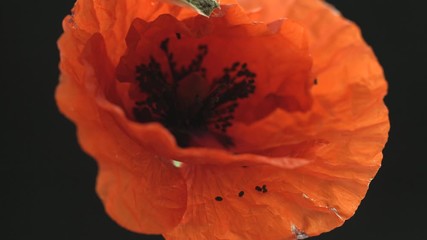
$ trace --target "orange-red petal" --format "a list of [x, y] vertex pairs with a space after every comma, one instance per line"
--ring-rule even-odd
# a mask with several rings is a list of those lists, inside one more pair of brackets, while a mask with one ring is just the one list
[[[312, 53], [318, 84], [311, 89], [313, 104], [307, 112], [293, 112], [277, 109], [259, 121], [236, 121], [229, 133], [240, 143], [235, 150], [240, 154], [232, 154], [223, 150], [204, 148], [178, 148], [171, 133], [158, 123], [142, 124], [130, 121], [123, 108], [128, 103], [124, 98], [130, 86], [114, 80], [115, 68], [126, 49], [125, 37], [135, 17], [149, 23], [165, 12], [180, 20], [195, 15], [191, 12], [165, 4], [142, 0], [100, 1], [78, 0], [72, 16], [64, 20], [64, 33], [60, 41], [62, 78], [56, 94], [61, 111], [77, 124], [79, 140], [83, 148], [98, 161], [100, 169], [97, 185], [97, 190], [109, 214], [122, 225], [134, 231], [150, 233], [167, 232], [168, 239], [295, 239], [296, 235], [316, 235], [340, 225], [346, 219], [352, 216], [380, 165], [389, 126], [386, 108], [382, 100], [386, 92], [386, 85], [382, 71], [372, 51], [363, 40], [357, 27], [344, 19], [321, 0], [260, 1], [253, 0], [243, 7], [250, 11], [252, 19], [263, 22], [254, 24], [236, 7], [227, 21], [248, 31], [278, 18], [287, 17], [293, 20], [277, 21], [266, 28], [275, 29], [300, 51]], [[255, 186], [266, 184], [269, 191], [264, 194], [254, 190]], [[185, 163], [180, 169], [174, 168], [170, 162], [174, 159]], [[279, 105], [290, 100], [273, 98], [272, 102]], [[248, 112], [249, 106], [241, 113], [251, 120]], [[223, 197], [221, 203], [215, 200], [216, 195]], [[243, 197], [238, 196], [239, 191], [246, 191]], [[268, 105], [257, 108], [268, 110]], [[221, 34], [227, 34], [226, 30], [221, 29]], [[305, 30], [292, 21], [297, 21]], [[278, 92], [287, 91], [279, 87]], [[250, 165], [246, 169], [240, 165]], [[307, 33], [309, 41], [304, 40]]]
[[103, 37], [99, 34], [94, 34], [87, 42], [81, 56], [81, 61], [85, 66], [80, 73], [83, 78], [76, 80], [68, 72], [73, 70], [70, 66], [63, 62], [61, 66], [63, 74], [56, 93], [56, 98], [61, 111], [77, 124], [79, 141], [83, 149], [97, 160], [99, 168], [99, 173], [97, 181], [97, 192], [104, 203], [107, 212], [121, 225], [133, 231], [149, 233], [160, 233], [173, 228], [178, 224], [186, 208], [186, 184], [178, 170], [171, 165], [169, 160], [152, 153], [121, 129], [117, 119], [113, 114], [100, 107], [106, 101], [104, 97], [108, 90], [108, 81], [114, 80], [113, 69], [107, 57]]
[[[303, 110], [309, 108], [311, 101], [309, 91], [311, 83], [311, 61], [307, 51], [307, 42], [302, 28], [291, 21], [278, 21], [269, 25], [253, 23], [243, 15], [240, 9], [235, 6], [222, 6], [223, 17], [214, 17], [208, 20], [202, 17], [191, 18], [181, 22], [170, 16], [164, 15], [150, 23], [138, 19], [134, 21], [127, 37], [128, 50], [118, 65], [118, 76], [120, 80], [131, 83], [135, 81], [135, 66], [153, 56], [164, 66], [168, 66], [163, 54], [159, 49], [160, 41], [170, 37], [170, 47], [179, 63], [188, 62], [200, 43], [205, 43], [209, 45], [210, 52], [205, 60], [210, 80], [222, 75], [222, 68], [226, 67], [239, 60], [247, 62], [251, 69], [257, 73], [257, 93], [247, 101], [242, 101], [237, 113], [236, 122], [251, 122], [268, 114], [278, 107], [289, 110]], [[204, 148], [190, 148], [182, 149], [177, 147], [170, 135], [155, 124], [148, 124], [144, 125], [128, 122], [129, 131], [142, 141], [154, 128], [158, 129], [156, 141], [148, 141], [147, 144], [153, 144], [152, 148], [170, 158], [189, 163], [202, 164], [208, 163], [225, 164], [248, 162], [273, 164], [278, 166], [291, 168], [306, 163], [307, 161], [283, 155], [270, 159], [269, 155], [235, 155], [223, 150]], [[274, 60], [274, 64], [265, 64], [266, 59]], [[177, 32], [181, 35], [180, 39], [174, 39]]]
[[[364, 192], [366, 182], [334, 177], [314, 176], [301, 170], [285, 170], [270, 166], [247, 167], [195, 166], [184, 166], [182, 170], [185, 174], [188, 185], [188, 203], [187, 210], [180, 225], [172, 231], [165, 234], [167, 240], [208, 240], [231, 239], [296, 239], [296, 237], [313, 236], [339, 225], [352, 214], [351, 210], [359, 200], [359, 195]], [[322, 188], [316, 188], [318, 180], [322, 180]], [[265, 185], [266, 192], [255, 188], [261, 188]]]
[[[231, 129], [233, 136], [240, 136], [245, 145], [239, 147], [242, 152], [252, 151], [259, 154], [275, 156], [291, 156], [313, 160], [293, 170], [265, 169], [269, 167], [257, 167], [256, 172], [250, 172], [246, 169], [230, 169], [230, 176], [226, 175], [227, 170], [203, 169], [205, 177], [212, 171], [212, 179], [204, 181], [197, 176], [189, 175], [197, 181], [191, 181], [209, 189], [213, 188], [226, 196], [221, 204], [213, 201], [203, 206], [204, 211], [200, 212], [197, 204], [190, 205], [201, 201], [198, 196], [189, 196], [188, 209], [197, 208], [192, 211], [187, 211], [183, 218], [189, 220], [168, 235], [175, 240], [184, 231], [196, 228], [207, 233], [208, 237], [195, 234], [195, 239], [222, 239], [227, 238], [262, 239], [295, 239], [295, 234], [317, 235], [340, 225], [354, 213], [381, 164], [383, 147], [386, 141], [389, 128], [388, 112], [383, 102], [387, 87], [382, 70], [372, 51], [363, 40], [357, 27], [352, 23], [342, 18], [333, 8], [321, 1], [298, 0], [300, 1], [279, 1], [251, 1], [252, 17], [257, 20], [266, 21], [279, 17], [289, 17], [307, 28], [310, 38], [310, 45], [314, 63], [314, 72], [319, 83], [312, 88], [313, 106], [307, 113], [294, 113], [278, 110], [265, 119], [250, 125], [237, 124]], [[252, 199], [250, 205], [232, 195], [240, 188], [248, 187], [251, 191], [255, 183], [247, 185], [245, 181], [251, 181], [259, 176], [258, 185], [268, 181], [268, 186], [278, 183], [279, 196], [289, 196], [285, 199], [277, 200], [270, 199], [258, 213], [241, 213], [242, 209], [257, 209], [258, 202]], [[207, 218], [204, 212], [213, 214], [215, 221], [224, 221], [231, 226], [229, 230], [220, 224], [216, 230], [208, 230], [193, 225], [196, 221]], [[239, 216], [243, 215], [250, 219], [263, 219], [251, 223]], [[274, 226], [273, 230], [258, 232], [258, 225], [260, 230]], [[306, 203], [312, 207], [306, 205], [301, 209], [296, 206]], [[235, 207], [236, 202], [244, 207]], [[253, 137], [253, 132], [257, 132], [257, 138]], [[247, 174], [239, 175], [243, 171], [248, 171]], [[205, 201], [211, 197], [207, 193]], [[240, 233], [236, 229], [246, 229]], [[248, 176], [249, 180], [240, 180]], [[234, 236], [237, 231], [240, 237]]]
[[[163, 15], [154, 21], [149, 23], [138, 19], [134, 21], [127, 37], [128, 48], [126, 54], [121, 58], [121, 62], [118, 66], [118, 76], [122, 81], [135, 82], [136, 75], [135, 66], [149, 61], [150, 57], [154, 57], [163, 66], [162, 70], [166, 72], [168, 64], [164, 55], [159, 46], [162, 40], [169, 38], [169, 45], [179, 66], [190, 62], [195, 55], [199, 44], [206, 44], [209, 48], [209, 53], [203, 61], [203, 66], [207, 68], [207, 82], [223, 75], [223, 69], [230, 66], [235, 62], [247, 63], [250, 70], [256, 73], [256, 90], [253, 96], [241, 102], [235, 116], [236, 121], [253, 122], [266, 116], [277, 108], [282, 108], [288, 111], [306, 111], [311, 105], [311, 99], [309, 91], [312, 85], [311, 60], [308, 51], [307, 37], [303, 28], [299, 25], [289, 20], [279, 20], [268, 24], [252, 22], [238, 6], [230, 5], [221, 7], [221, 16], [208, 19], [200, 16], [187, 19], [181, 22], [169, 15]], [[175, 39], [176, 32], [181, 34], [183, 39]]]

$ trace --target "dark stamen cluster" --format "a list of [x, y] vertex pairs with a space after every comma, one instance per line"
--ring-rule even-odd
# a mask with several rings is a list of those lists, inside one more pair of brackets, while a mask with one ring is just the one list
[[[208, 91], [205, 95], [199, 94], [195, 94], [188, 109], [182, 109], [179, 103], [183, 101], [180, 97], [178, 92], [187, 91], [191, 93], [192, 89], [180, 89], [180, 83], [185, 79], [192, 76], [192, 74], [197, 74], [199, 81], [206, 81], [206, 69], [202, 67], [203, 61], [208, 53], [208, 45], [198, 45], [198, 52], [195, 57], [188, 66], [183, 66], [178, 69], [173, 53], [169, 49], [169, 37], [160, 43], [160, 48], [165, 55], [167, 60], [170, 74], [163, 72], [159, 63], [151, 56], [148, 64], [142, 64], [136, 67], [138, 87], [145, 97], [142, 101], [137, 101], [134, 110], [135, 119], [140, 122], [159, 122], [169, 129], [176, 138], [178, 143], [181, 147], [185, 147], [189, 145], [190, 139], [192, 134], [201, 134], [210, 132], [215, 136], [218, 141], [226, 147], [232, 146], [233, 142], [226, 134], [227, 129], [232, 125], [233, 116], [235, 111], [238, 106], [238, 100], [248, 98], [255, 90], [255, 80], [256, 74], [249, 70], [246, 63], [235, 62], [230, 67], [224, 68], [222, 76], [214, 80]], [[181, 35], [177, 33], [177, 38], [181, 40]]]
[[[170, 70], [172, 77], [174, 81], [179, 81], [183, 79], [193, 72], [200, 72], [203, 76], [206, 72], [206, 69], [201, 67], [204, 58], [207, 54], [208, 53], [208, 49], [207, 45], [199, 45], [198, 48], [198, 53], [195, 58], [191, 61], [190, 65], [187, 67], [182, 66], [178, 71], [176, 68], [177, 64], [174, 59], [174, 55], [169, 50], [169, 43], [170, 39], [166, 37], [166, 39], [162, 41], [160, 45], [160, 49], [164, 52], [167, 57]], [[181, 34], [177, 33], [177, 37], [181, 38]]]
[[237, 100], [246, 98], [255, 91], [255, 79], [256, 75], [247, 69], [247, 63], [242, 64], [239, 62], [235, 62], [230, 68], [226, 68], [222, 71], [224, 72], [222, 77], [215, 80], [213, 84], [211, 93], [207, 99], [206, 105], [213, 109], [214, 119], [214, 127], [222, 132], [226, 132], [227, 128], [232, 125], [231, 120], [233, 120], [233, 114], [238, 105]]
[[171, 91], [170, 86], [166, 81], [164, 76], [161, 70], [160, 65], [152, 56], [148, 65], [142, 64], [136, 67], [137, 75], [137, 79], [136, 79], [139, 83], [140, 90], [148, 95], [145, 100], [136, 102], [136, 106], [134, 109], [134, 113], [135, 117], [138, 121], [143, 122], [159, 121], [161, 118], [166, 117], [169, 107], [168, 101], [172, 99], [169, 93]]

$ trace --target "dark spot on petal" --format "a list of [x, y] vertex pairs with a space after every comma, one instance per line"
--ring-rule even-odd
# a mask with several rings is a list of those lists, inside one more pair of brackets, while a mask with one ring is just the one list
[[262, 190], [263, 189], [259, 186], [257, 186], [256, 185], [255, 190], [261, 192]]
[[176, 38], [180, 40], [181, 38], [181, 34], [180, 33], [176, 33]]
[[214, 199], [217, 201], [222, 201], [224, 199], [220, 196], [218, 196]]
[[314, 78], [314, 85], [317, 85], [318, 83], [317, 77], [315, 80]]
[[238, 195], [240, 197], [242, 197], [244, 195], [244, 191], [240, 191]]
[[245, 166], [240, 166], [243, 168], [247, 168], [249, 166], [243, 165]]
[[262, 188], [262, 192], [265, 193], [268, 191], [265, 184], [264, 186], [263, 184]]

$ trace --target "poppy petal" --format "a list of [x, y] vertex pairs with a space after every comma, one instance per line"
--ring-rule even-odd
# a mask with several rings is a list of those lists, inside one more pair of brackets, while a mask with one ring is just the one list
[[[85, 44], [94, 32], [99, 31], [104, 37], [106, 48], [106, 54], [114, 65], [119, 59], [118, 53], [125, 50], [124, 40], [118, 40], [125, 37], [125, 33], [121, 27], [127, 25], [133, 15], [147, 20], [159, 15], [163, 12], [170, 10], [170, 6], [166, 6], [160, 5], [156, 7], [151, 7], [141, 13], [132, 11], [125, 17], [115, 20], [114, 14], [122, 14], [116, 9], [129, 8], [130, 5], [122, 6], [122, 4], [113, 2], [105, 3], [82, 0], [77, 2], [72, 15], [64, 20], [64, 34], [59, 42], [61, 53], [61, 62], [69, 68], [62, 71], [68, 71], [76, 81], [80, 81], [84, 78], [81, 74], [83, 66], [80, 61], [78, 53], [82, 51]], [[155, 129], [155, 135], [159, 137], [158, 142], [165, 142], [166, 151], [163, 147], [157, 151], [166, 156], [171, 157], [180, 158], [184, 161], [196, 161], [197, 163], [214, 162], [218, 159], [224, 159], [223, 163], [248, 161], [261, 162], [269, 161], [269, 157], [248, 155], [236, 156], [230, 154], [226, 151], [218, 151], [214, 149], [191, 149], [191, 151], [186, 151], [173, 146], [173, 138], [167, 130], [155, 124], [151, 124], [144, 126], [137, 126], [131, 122], [124, 124], [131, 129], [132, 134], [139, 136], [145, 136], [150, 133]], [[300, 48], [302, 52], [307, 51], [303, 35], [294, 34], [286, 34], [286, 30], [297, 29], [301, 32], [302, 28], [298, 26], [290, 21], [284, 22], [280, 24], [276, 24], [275, 31], [281, 30], [278, 34], [284, 36], [290, 44], [293, 44], [297, 49]], [[242, 28], [250, 27], [251, 21], [243, 16], [243, 13], [236, 8], [231, 8], [232, 14], [228, 14], [235, 17], [228, 18], [229, 24], [247, 24], [247, 26]], [[289, 165], [294, 166], [303, 164], [307, 161], [298, 159], [281, 156], [274, 161], [279, 165], [285, 166]], [[118, 93], [115, 95], [126, 96], [127, 86], [116, 82], [114, 87], [109, 87]], [[126, 99], [116, 99], [115, 97], [105, 96], [114, 104], [126, 109], [127, 103]], [[183, 10], [174, 12], [178, 19], [190, 15]], [[194, 156], [203, 155], [211, 153], [212, 158], [208, 158], [201, 160], [199, 156], [194, 160]], [[108, 24], [90, 24], [86, 28], [85, 22], [111, 22]], [[307, 89], [302, 88], [302, 99], [307, 98]], [[272, 31], [272, 25], [269, 29], [264, 26], [263, 31]], [[257, 27], [253, 27], [254, 34], [259, 31]], [[160, 144], [154, 144], [153, 149], [157, 149]], [[249, 112], [253, 112], [241, 110], [242, 113]], [[171, 143], [170, 149], [166, 146]], [[119, 117], [123, 118], [122, 112]], [[279, 27], [282, 25], [286, 27]], [[68, 44], [71, 42], [75, 44]]]
[[305, 171], [293, 170], [285, 170], [269, 166], [259, 166], [243, 168], [239, 167], [209, 166], [189, 166], [181, 168], [188, 182], [188, 202], [187, 210], [180, 225], [172, 231], [165, 234], [166, 239], [181, 240], [179, 239], [196, 240], [242, 239], [295, 239], [304, 236], [314, 236], [340, 225], [353, 213], [347, 209], [354, 209], [356, 202], [360, 201], [360, 194], [364, 193], [366, 182], [358, 182], [351, 179], [344, 179], [332, 177], [326, 178], [320, 175], [307, 175]]
[[[268, 114], [276, 108], [281, 107], [289, 111], [300, 109], [307, 109], [311, 103], [309, 91], [311, 84], [311, 59], [308, 54], [308, 47], [303, 28], [291, 21], [278, 21], [269, 25], [252, 23], [237, 6], [222, 6], [223, 16], [208, 19], [201, 17], [191, 18], [181, 22], [168, 15], [164, 15], [152, 22], [148, 22], [138, 19], [134, 21], [126, 38], [128, 47], [127, 52], [121, 59], [117, 69], [118, 78], [123, 82], [135, 83], [136, 75], [134, 69], [142, 59], [149, 60], [152, 56], [163, 66], [168, 66], [163, 53], [159, 51], [159, 43], [164, 39], [173, 39], [178, 32], [181, 38], [170, 40], [170, 46], [174, 51], [174, 58], [186, 63], [198, 44], [208, 43], [212, 57], [208, 55], [204, 61], [212, 77], [220, 75], [225, 63], [231, 63], [241, 60], [247, 60], [259, 77], [258, 93], [240, 105], [236, 117], [236, 121], [251, 122]], [[181, 149], [176, 147], [170, 136], [166, 136], [159, 131], [156, 135], [158, 141], [150, 141], [146, 144], [156, 143], [152, 147], [170, 158], [189, 163], [203, 164], [208, 163], [219, 163], [247, 162], [275, 164], [284, 167], [293, 167], [308, 162], [304, 159], [290, 158], [285, 155], [278, 156], [273, 160], [263, 156], [232, 155], [220, 149], [202, 148], [191, 148]], [[129, 131], [144, 142], [143, 136], [152, 135], [145, 131], [149, 125], [151, 130], [156, 124], [146, 124], [142, 125], [128, 122]], [[273, 65], [265, 65], [265, 58], [277, 63]], [[259, 109], [260, 111], [251, 111], [247, 109]], [[241, 39], [245, 39], [245, 44], [241, 44]], [[276, 46], [288, 46], [281, 48], [276, 49]], [[165, 140], [160, 140], [164, 136]]]
[[[130, 5], [122, 6], [119, 2], [107, 6], [105, 2], [90, 3], [83, 0], [77, 2], [73, 15], [64, 20], [64, 33], [59, 42], [61, 53], [61, 64], [68, 66], [62, 70], [73, 76], [72, 80], [81, 81], [84, 77], [80, 75], [84, 70], [77, 53], [82, 52], [84, 46], [94, 31], [99, 31], [105, 39], [107, 55], [113, 64], [119, 61], [118, 53], [125, 50], [124, 40], [118, 40], [125, 37], [125, 32], [119, 27], [126, 26], [133, 13], [137, 16], [148, 20], [170, 9], [164, 6], [153, 8], [147, 8], [146, 14], [130, 12], [129, 16], [123, 17], [122, 21], [114, 21], [114, 12], [125, 7], [131, 9]], [[102, 105], [108, 109], [114, 109], [113, 114], [118, 114], [119, 122], [124, 124], [123, 128], [128, 130], [128, 134], [132, 135], [144, 144], [151, 145], [150, 148], [157, 153], [171, 159], [177, 159], [184, 162], [205, 163], [239, 163], [243, 162], [266, 163], [284, 167], [294, 167], [306, 163], [307, 160], [282, 156], [275, 158], [273, 162], [268, 156], [237, 155], [218, 149], [195, 148], [179, 149], [174, 142], [173, 136], [165, 129], [157, 124], [137, 124], [127, 120], [126, 114], [112, 105], [117, 105], [124, 109], [128, 108], [127, 100], [122, 98], [118, 100], [114, 97], [105, 96], [112, 104], [106, 103]], [[228, 29], [233, 29], [233, 26], [241, 25], [240, 28], [244, 31], [250, 31], [252, 35], [267, 33], [277, 35], [278, 40], [283, 37], [284, 42], [288, 42], [292, 48], [299, 51], [304, 63], [299, 67], [309, 74], [310, 64], [306, 42], [303, 29], [291, 21], [281, 21], [268, 26], [263, 24], [254, 25], [236, 6], [223, 7], [224, 12], [228, 9], [230, 13], [224, 18], [215, 20], [224, 22], [228, 25]], [[303, 102], [309, 97], [306, 86], [307, 81], [303, 81], [301, 91], [296, 91], [297, 95], [306, 108], [309, 101]], [[125, 96], [128, 87], [117, 81], [109, 88], [119, 92], [115, 95]], [[102, 21], [111, 22], [101, 26], [97, 24], [86, 27], [85, 22], [100, 21], [95, 19], [99, 14], [109, 19]], [[173, 13], [180, 19], [188, 16], [191, 14], [182, 10]], [[247, 107], [241, 106], [241, 113], [248, 115], [254, 111], [246, 111], [251, 104], [247, 103]], [[142, 137], [148, 135], [156, 135], [158, 141], [148, 141]], [[285, 94], [294, 95], [295, 91], [290, 88]], [[204, 19], [199, 16], [199, 23], [205, 23]], [[251, 116], [242, 116], [241, 119], [251, 119]], [[294, 77], [295, 81], [305, 76]], [[252, 104], [260, 104], [256, 101], [252, 100]], [[298, 66], [296, 63], [289, 66]], [[258, 116], [268, 114], [266, 112]], [[272, 93], [276, 89], [271, 89]], [[199, 156], [208, 156], [202, 158]], [[123, 45], [119, 43], [123, 41]]]
[[[177, 62], [189, 62], [189, 56], [198, 49], [195, 46], [206, 42], [209, 48], [209, 53], [204, 60], [204, 64], [207, 68], [210, 80], [222, 75], [223, 68], [235, 62], [247, 63], [255, 73], [257, 81], [255, 94], [240, 104], [236, 114], [236, 121], [253, 122], [267, 115], [276, 108], [280, 107], [289, 111], [305, 111], [311, 106], [311, 100], [309, 90], [312, 85], [311, 60], [308, 50], [308, 43], [304, 28], [289, 20], [281, 20], [266, 24], [257, 24], [253, 22], [235, 5], [222, 6], [222, 16], [208, 19], [200, 16], [181, 21], [169, 15], [164, 15], [152, 22], [135, 20], [127, 37], [127, 54], [120, 59], [125, 62], [126, 67], [119, 66], [119, 76], [122, 76], [122, 81], [135, 82], [135, 67], [142, 61], [147, 61], [152, 56], [164, 66], [168, 63], [163, 61], [162, 54], [158, 46], [161, 41], [178, 33], [188, 38], [170, 41], [174, 56]], [[265, 64], [267, 59], [274, 64]], [[256, 113], [247, 109], [258, 109]]]
[[[300, 23], [308, 29], [314, 62], [314, 71], [317, 76], [317, 84], [312, 88], [313, 100], [313, 107], [305, 113], [295, 113], [278, 110], [266, 118], [251, 125], [238, 123], [231, 129], [233, 136], [240, 137], [245, 144], [240, 147], [242, 152], [252, 151], [257, 154], [269, 154], [273, 157], [283, 155], [299, 157], [314, 160], [292, 170], [275, 169], [265, 174], [256, 166], [257, 172], [240, 175], [238, 169], [204, 170], [214, 172], [211, 179], [204, 182], [199, 178], [196, 182], [206, 189], [214, 188], [215, 190], [206, 195], [206, 201], [215, 191], [221, 193], [226, 206], [220, 205], [213, 201], [202, 207], [217, 221], [224, 221], [232, 226], [230, 232], [220, 224], [216, 230], [197, 229], [201, 231], [209, 231], [209, 237], [196, 236], [202, 239], [221, 239], [236, 233], [233, 227], [246, 230], [237, 234], [251, 233], [244, 239], [293, 239], [316, 235], [341, 225], [347, 219], [352, 216], [365, 195], [370, 182], [381, 165], [382, 153], [389, 129], [388, 112], [383, 100], [387, 87], [382, 70], [372, 51], [363, 40], [357, 27], [337, 14], [336, 10], [320, 1], [290, 1], [286, 4], [269, 6], [268, 11], [277, 11], [281, 6], [287, 10], [279, 13]], [[233, 208], [235, 199], [228, 200], [245, 182], [247, 178], [251, 180], [260, 175], [259, 184], [274, 185], [267, 180], [272, 175], [283, 181], [280, 185], [287, 186], [281, 194], [300, 196], [313, 206], [324, 210], [321, 215], [306, 205], [302, 210], [292, 211], [299, 208], [293, 206], [284, 213], [276, 215], [285, 217], [287, 222], [277, 218], [271, 213], [292, 204], [302, 204], [297, 197], [279, 201], [270, 200], [265, 205], [272, 209], [268, 217], [259, 217], [255, 219], [273, 219], [274, 222], [266, 225], [262, 222], [248, 223], [246, 219], [240, 219], [242, 208]], [[187, 226], [181, 225], [169, 235], [174, 240], [187, 227], [191, 229], [194, 221], [207, 218], [193, 202], [200, 202], [196, 196], [189, 196], [188, 207], [196, 210], [186, 212]], [[260, 5], [253, 7], [253, 17], [260, 17]], [[264, 226], [262, 233], [256, 233], [257, 226]], [[255, 209], [258, 203], [253, 203], [245, 209]], [[233, 177], [223, 176], [228, 170], [233, 173]], [[257, 138], [251, 137], [251, 132], [257, 132]], [[242, 226], [236, 226], [234, 222], [242, 222]], [[275, 1], [257, 1], [268, 4]], [[299, 217], [305, 215], [304, 220], [299, 222]], [[264, 17], [272, 16], [266, 13]], [[321, 218], [312, 222], [317, 217]], [[270, 231], [264, 229], [274, 229]]]
[[[307, 142], [331, 142], [331, 140], [321, 136], [333, 131], [357, 134], [362, 133], [367, 135], [360, 137], [359, 145], [364, 143], [363, 138], [371, 138], [370, 134], [379, 144], [372, 144], [372, 152], [380, 152], [386, 140], [389, 127], [387, 110], [383, 102], [387, 87], [382, 70], [371, 49], [366, 44], [361, 36], [360, 31], [354, 24], [342, 18], [336, 11], [320, 1], [291, 1], [274, 9], [294, 19], [306, 27], [310, 36], [311, 48], [314, 61], [314, 73], [317, 77], [317, 85], [312, 88], [313, 106], [310, 111], [304, 114], [282, 112], [278, 111], [268, 118], [249, 126], [235, 124], [232, 135], [242, 138], [241, 142], [246, 141], [240, 148], [244, 152], [251, 148], [255, 153], [259, 151], [274, 151], [273, 156], [280, 153], [279, 149], [283, 148], [286, 153], [286, 147]], [[261, 7], [255, 13], [258, 20], [264, 19], [260, 16], [267, 17]], [[249, 138], [246, 134], [249, 129], [258, 133], [258, 138]], [[272, 11], [273, 5], [268, 5], [271, 1], [262, 1], [267, 12]], [[374, 129], [371, 133], [362, 130], [367, 128]]]
[[[210, 19], [195, 17], [193, 12], [166, 4], [142, 0], [102, 1], [78, 0], [72, 16], [64, 20], [64, 33], [59, 42], [61, 53], [61, 81], [55, 94], [61, 111], [76, 123], [80, 142], [84, 150], [98, 161], [100, 171], [97, 183], [97, 191], [111, 216], [123, 226], [134, 231], [149, 233], [166, 233], [167, 239], [299, 239], [316, 235], [340, 225], [353, 214], [365, 194], [370, 181], [380, 166], [389, 127], [388, 113], [383, 101], [387, 88], [382, 71], [372, 51], [363, 40], [357, 27], [343, 18], [321, 0], [275, 1], [239, 0], [246, 12], [235, 6], [225, 6]], [[183, 31], [182, 37], [204, 37], [213, 46], [221, 46], [221, 36], [236, 48], [251, 47], [251, 51], [237, 51], [233, 48], [214, 51], [218, 56], [229, 54], [220, 61], [214, 58], [206, 61], [219, 73], [223, 63], [236, 55], [252, 60], [258, 56], [263, 66], [271, 54], [276, 60], [265, 69], [257, 70], [259, 75], [284, 72], [292, 81], [277, 78], [269, 84], [268, 77], [262, 77], [258, 95], [240, 106], [234, 124], [229, 133], [238, 144], [231, 150], [197, 147], [179, 148], [171, 132], [159, 123], [142, 124], [134, 121], [129, 115], [131, 81], [118, 82], [115, 68], [132, 44], [137, 43], [142, 26], [158, 26], [157, 38], [164, 38], [169, 32]], [[291, 56], [283, 58], [273, 52], [285, 44]], [[184, 162], [177, 168], [173, 166], [172, 159]], [[309, 52], [314, 57], [313, 69]], [[276, 20], [285, 16], [292, 20]], [[272, 43], [280, 47], [264, 47]], [[217, 31], [217, 37], [208, 34]], [[185, 58], [185, 52], [176, 56]], [[149, 40], [156, 40], [154, 33]], [[194, 39], [193, 46], [199, 43]]]
[[[67, 64], [74, 64], [74, 68], [78, 68], [79, 60], [71, 57], [78, 57], [89, 38], [96, 33], [101, 33], [104, 37], [107, 51], [112, 63], [116, 64], [126, 48], [125, 39], [126, 35], [133, 20], [137, 18], [148, 21], [152, 21], [162, 14], [169, 14], [181, 19], [196, 15], [193, 11], [157, 1], [127, 0], [113, 0], [109, 1], [89, 0], [78, 0], [75, 4], [70, 15], [63, 20], [63, 25], [64, 33], [61, 37], [59, 44], [61, 51], [61, 56], [65, 56], [71, 60]], [[66, 44], [72, 42], [74, 44]]]
[[[114, 116], [100, 107], [105, 100], [104, 96], [108, 81], [114, 79], [113, 69], [108, 60], [103, 39], [100, 34], [95, 34], [88, 41], [82, 54], [81, 59], [85, 67], [81, 73], [81, 82], [76, 82], [68, 72], [70, 68], [64, 61], [61, 65], [63, 75], [56, 93], [56, 99], [61, 110], [66, 116], [75, 121], [78, 128], [78, 138], [83, 149], [97, 160], [99, 167], [99, 173], [97, 181], [97, 191], [104, 203], [107, 211], [119, 224], [133, 231], [149, 233], [160, 233], [172, 228], [179, 223], [186, 206], [186, 184], [179, 171], [171, 165], [169, 161], [147, 150], [123, 131]], [[164, 196], [166, 191], [169, 196]]]

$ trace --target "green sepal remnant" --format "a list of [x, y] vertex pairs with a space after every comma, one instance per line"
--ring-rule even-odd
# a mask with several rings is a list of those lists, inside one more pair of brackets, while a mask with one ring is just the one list
[[219, 4], [218, 4], [217, 0], [172, 0], [172, 2], [174, 2], [179, 5], [186, 5], [194, 9], [200, 14], [204, 16], [209, 17], [216, 8], [219, 8]]

